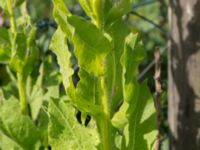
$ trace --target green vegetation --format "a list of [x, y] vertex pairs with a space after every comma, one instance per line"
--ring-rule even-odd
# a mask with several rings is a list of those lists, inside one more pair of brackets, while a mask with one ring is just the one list
[[138, 66], [146, 56], [140, 36], [131, 29], [124, 16], [131, 10], [131, 0], [112, 1], [106, 0], [79, 0], [80, 4], [87, 16], [85, 17], [73, 13], [69, 8], [73, 3], [68, 1], [58, 0], [53, 0], [53, 17], [57, 24], [55, 33], [52, 28], [46, 38], [46, 42], [51, 51], [40, 41], [44, 41], [42, 33], [35, 27], [33, 14], [28, 15], [26, 1], [16, 1], [13, 5], [11, 0], [0, 0], [0, 5], [3, 9], [10, 23], [8, 28], [0, 27], [0, 62], [7, 78], [0, 86], [0, 149], [5, 150], [12, 150], [16, 149], [23, 150], [40, 150], [50, 148], [54, 150], [116, 150], [152, 150], [155, 146], [157, 133], [156, 124], [156, 115], [153, 98], [147, 86], [147, 82], [138, 83], [137, 79], [138, 73]]

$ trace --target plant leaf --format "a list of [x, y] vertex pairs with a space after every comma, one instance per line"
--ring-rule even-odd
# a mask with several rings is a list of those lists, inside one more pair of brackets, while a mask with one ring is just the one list
[[121, 0], [117, 1], [113, 1], [112, 7], [113, 6], [107, 14], [106, 17], [106, 25], [110, 24], [115, 21], [122, 17], [125, 14], [130, 11], [130, 8], [131, 0]]
[[79, 76], [81, 80], [78, 83], [76, 90], [76, 94], [78, 99], [84, 100], [89, 102], [95, 104], [97, 100], [95, 99], [98, 99], [98, 90], [99, 92], [98, 86], [98, 82], [96, 77], [89, 74], [84, 70], [82, 68], [79, 72]]
[[64, 34], [65, 32], [66, 37], [70, 38], [72, 33], [72, 29], [68, 23], [67, 20], [67, 16], [71, 15], [71, 14], [65, 4], [63, 0], [53, 0], [53, 5], [54, 7], [53, 11], [53, 15], [56, 21], [59, 25], [61, 29], [63, 32]]
[[[98, 105], [99, 103], [100, 95], [100, 91], [98, 83], [98, 78], [86, 72], [85, 70], [81, 69], [80, 68], [79, 74], [80, 80], [76, 88], [76, 101], [78, 101], [82, 102], [83, 106], [81, 107], [86, 109], [83, 109], [88, 113], [89, 113], [95, 116], [100, 114], [101, 110], [100, 106]], [[80, 108], [82, 110], [80, 106], [77, 107]], [[84, 105], [87, 104], [89, 105]]]
[[[124, 131], [124, 137], [122, 145], [122, 149], [128, 150], [131, 149], [152, 149], [153, 142], [156, 138], [156, 123], [154, 103], [145, 81], [141, 86], [138, 82], [137, 84], [138, 65], [145, 56], [145, 52], [142, 46], [142, 44], [137, 35], [133, 35], [132, 32], [126, 39], [124, 55], [122, 61], [123, 67], [123, 82], [124, 90], [123, 95], [125, 100], [123, 105], [129, 105], [126, 112], [126, 116], [128, 121]], [[152, 138], [146, 138], [150, 136]]]
[[111, 116], [117, 110], [120, 104], [123, 100], [122, 78], [122, 66], [120, 61], [124, 50], [124, 45], [126, 36], [128, 35], [130, 31], [129, 30], [126, 24], [120, 19], [114, 23], [107, 28], [106, 31], [111, 35], [112, 39], [113, 48], [110, 52], [106, 58], [106, 72], [105, 76], [107, 85], [106, 88], [107, 93], [106, 93], [109, 99], [113, 101], [110, 102], [111, 112]]
[[7, 29], [0, 27], [0, 36], [1, 34], [0, 39], [0, 63], [7, 64], [8, 64], [11, 56], [11, 46], [9, 37], [9, 33]]
[[39, 133], [33, 123], [28, 116], [25, 116], [20, 113], [18, 101], [14, 98], [9, 99], [11, 100], [4, 101], [2, 105], [0, 107], [0, 138], [1, 136], [0, 147], [3, 149], [16, 149], [25, 150], [30, 149], [28, 150], [33, 150], [37, 149], [37, 143], [40, 137]]
[[79, 0], [79, 2], [85, 12], [89, 17], [93, 18], [93, 4], [92, 6], [93, 0]]
[[60, 67], [60, 71], [63, 79], [63, 83], [66, 91], [68, 95], [71, 99], [73, 104], [80, 109], [90, 113], [94, 113], [95, 114], [99, 113], [100, 108], [99, 108], [93, 104], [86, 101], [85, 102], [79, 99], [77, 99], [71, 78], [73, 74], [74, 71], [73, 70], [71, 67], [70, 62], [70, 57], [71, 55], [69, 51], [68, 50], [67, 45], [65, 41], [65, 37], [64, 34], [60, 28], [59, 27], [52, 38], [52, 41], [50, 47], [56, 55], [57, 57], [58, 63]]
[[125, 150], [134, 149], [152, 149], [156, 138], [157, 133], [156, 128], [156, 123], [154, 103], [150, 93], [147, 86], [146, 82], [142, 83], [141, 85], [137, 82], [138, 66], [142, 59], [144, 58], [145, 54], [142, 44], [137, 35], [133, 35], [132, 32], [126, 39], [124, 52], [122, 60], [123, 70], [123, 91], [124, 101], [118, 112], [114, 116], [112, 119], [112, 124], [119, 129], [123, 129], [123, 136], [121, 145], [121, 149]]
[[69, 102], [64, 102], [63, 100], [59, 101], [58, 99], [55, 99], [50, 101], [48, 109], [50, 119], [49, 126], [49, 142], [51, 145], [52, 149], [56, 150], [65, 149], [87, 150], [95, 150], [99, 142], [97, 131], [95, 126], [91, 128], [86, 127], [79, 124], [75, 117], [75, 110]]
[[60, 67], [60, 71], [63, 79], [63, 82], [66, 92], [70, 85], [69, 77], [70, 78], [72, 76], [74, 71], [73, 70], [71, 67], [70, 60], [71, 55], [69, 51], [67, 46], [66, 39], [61, 29], [62, 28], [58, 28], [54, 34], [51, 41], [50, 47], [55, 54], [56, 54], [58, 63]]
[[26, 50], [27, 47], [26, 42], [26, 37], [24, 33], [18, 33], [16, 38], [15, 49], [15, 53], [13, 57], [11, 59], [10, 63], [11, 69], [15, 71], [16, 72], [22, 73], [23, 72], [23, 68], [25, 64]]
[[74, 32], [72, 38], [73, 42], [75, 46], [75, 52], [79, 62], [78, 62], [82, 68], [93, 74], [97, 76], [102, 75], [104, 72], [104, 63], [106, 55], [108, 54], [111, 48], [110, 44], [108, 40], [104, 35], [102, 31], [101, 31], [94, 25], [91, 22], [87, 21], [80, 17], [71, 15], [73, 16], [68, 16], [68, 21], [74, 28]]
[[136, 93], [137, 97], [133, 99], [133, 101], [129, 103], [131, 105], [130, 106], [127, 111], [128, 124], [125, 128], [124, 132], [124, 136], [123, 140], [122, 149], [126, 150], [133, 149], [145, 149], [152, 150], [154, 149], [154, 145], [157, 134], [156, 125], [156, 117], [154, 104], [153, 99], [151, 96], [151, 94], [148, 89], [146, 82], [145, 82], [140, 85], [135, 84], [135, 88], [137, 88], [137, 93], [135, 90], [135, 95]]
[[92, 23], [93, 21], [95, 25], [99, 27], [102, 27], [104, 23], [104, 12], [105, 0], [79, 0], [79, 2], [85, 11], [88, 16], [92, 19]]

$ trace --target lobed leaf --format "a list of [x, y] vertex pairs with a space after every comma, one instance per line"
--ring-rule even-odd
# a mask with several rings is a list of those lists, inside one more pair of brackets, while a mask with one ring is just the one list
[[60, 28], [59, 27], [52, 38], [52, 41], [50, 47], [56, 55], [57, 57], [58, 63], [60, 67], [60, 71], [63, 79], [63, 83], [66, 91], [69, 96], [71, 99], [73, 104], [80, 109], [93, 114], [98, 114], [100, 109], [99, 107], [94, 105], [96, 104], [91, 103], [88, 101], [83, 101], [83, 100], [80, 95], [77, 97], [76, 93], [75, 95], [75, 90], [72, 82], [71, 79], [72, 76], [74, 71], [73, 70], [71, 67], [70, 60], [70, 56], [71, 56], [70, 52], [69, 52], [65, 41], [65, 37], [64, 34]]
[[137, 85], [135, 82], [135, 88], [137, 88], [137, 93], [135, 90], [135, 94], [138, 96], [132, 100], [129, 104], [130, 105], [126, 113], [127, 113], [128, 123], [125, 127], [123, 140], [122, 144], [122, 148], [123, 150], [136, 149], [145, 149], [152, 150], [154, 149], [154, 145], [157, 134], [156, 125], [156, 117], [154, 104], [153, 99], [149, 90], [145, 81], [142, 85]]
[[70, 59], [71, 55], [68, 49], [65, 36], [62, 31], [61, 28], [58, 28], [54, 34], [51, 41], [50, 47], [55, 54], [56, 54], [58, 63], [60, 67], [60, 71], [63, 79], [63, 82], [66, 92], [68, 88], [69, 88], [70, 84], [69, 78], [73, 75], [73, 69], [71, 68]]
[[[122, 145], [122, 149], [152, 149], [153, 142], [156, 138], [156, 123], [154, 103], [146, 83], [142, 83], [141, 85], [137, 82], [138, 66], [141, 61], [145, 56], [145, 52], [139, 39], [138, 36], [131, 33], [126, 39], [124, 55], [122, 61], [123, 67], [123, 79], [124, 93], [123, 91], [124, 99], [124, 105], [129, 105], [126, 111], [126, 116], [128, 121], [124, 131], [124, 136]], [[144, 138], [148, 135], [152, 138]]]

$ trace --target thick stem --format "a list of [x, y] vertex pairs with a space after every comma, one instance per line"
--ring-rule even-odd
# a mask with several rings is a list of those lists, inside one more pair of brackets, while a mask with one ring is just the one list
[[113, 144], [111, 138], [112, 140], [111, 128], [110, 117], [109, 102], [106, 96], [105, 87], [104, 78], [100, 78], [100, 84], [102, 93], [100, 94], [102, 94], [101, 101], [100, 101], [103, 113], [104, 114], [100, 117], [99, 117], [97, 121], [100, 134], [101, 141], [103, 150], [111, 150], [112, 144]]
[[25, 94], [24, 81], [22, 74], [18, 73], [17, 76], [18, 84], [18, 88], [20, 103], [20, 109], [22, 114], [27, 114], [27, 105], [26, 98]]
[[102, 145], [102, 150], [111, 150], [112, 143], [110, 139], [111, 139], [110, 129], [110, 125], [109, 118], [105, 115], [103, 116], [100, 118], [99, 118], [97, 122], [98, 122], [98, 126], [100, 134], [100, 137]]
[[[103, 77], [99, 77], [99, 83], [101, 90], [101, 96], [100, 103], [103, 113], [100, 117], [97, 117], [97, 121], [98, 127], [100, 134], [100, 138], [102, 146], [102, 150], [112, 150], [112, 148], [114, 144], [112, 138], [112, 128], [110, 120], [110, 111], [109, 100], [106, 94], [106, 89], [105, 78]], [[101, 11], [103, 10], [102, 5], [102, 1], [100, 0], [98, 0], [95, 2], [99, 4], [95, 5], [99, 7], [95, 8], [97, 11], [98, 17], [97, 26], [102, 32], [104, 29], [104, 25], [102, 16], [103, 16]], [[113, 80], [115, 80], [114, 78]]]

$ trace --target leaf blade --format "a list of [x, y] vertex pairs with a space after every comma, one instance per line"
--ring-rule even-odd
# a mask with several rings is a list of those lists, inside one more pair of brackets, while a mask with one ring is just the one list
[[60, 71], [62, 75], [63, 81], [63, 82], [66, 92], [70, 85], [69, 77], [70, 78], [72, 76], [74, 71], [73, 70], [71, 67], [70, 59], [71, 55], [68, 49], [67, 44], [65, 40], [66, 39], [65, 36], [60, 28], [58, 28], [54, 34], [51, 42], [50, 47], [55, 54], [56, 54], [59, 66], [60, 66]]
[[68, 21], [70, 25], [74, 27], [74, 30], [72, 38], [73, 41], [75, 46], [75, 52], [79, 62], [78, 62], [82, 68], [93, 74], [97, 76], [102, 75], [104, 72], [104, 60], [106, 56], [109, 52], [111, 48], [110, 44], [108, 40], [104, 35], [102, 31], [101, 31], [94, 25], [91, 22], [87, 21], [80, 17], [74, 15], [68, 17]]
[[3, 148], [6, 149], [7, 149], [7, 145], [8, 147], [12, 147], [12, 149], [17, 147], [21, 149], [26, 149], [35, 150], [33, 149], [37, 148], [37, 144], [40, 135], [37, 130], [31, 119], [27, 116], [22, 115], [20, 112], [19, 108], [19, 104], [15, 98], [11, 99], [6, 101], [4, 101], [3, 105], [0, 106], [0, 132], [2, 138], [2, 142], [6, 143]]
[[[51, 100], [49, 106], [49, 114], [50, 118], [49, 131], [49, 141], [53, 149], [58, 150], [62, 149], [64, 147], [67, 149], [74, 149], [81, 150], [81, 149], [86, 150], [90, 150], [97, 149], [95, 148], [98, 143], [98, 139], [96, 135], [97, 134], [95, 130], [93, 129], [89, 129], [79, 124], [75, 118], [75, 109], [67, 102], [62, 101], [64, 100], [58, 101], [57, 99], [55, 100]], [[93, 133], [90, 137], [89, 133]]]

